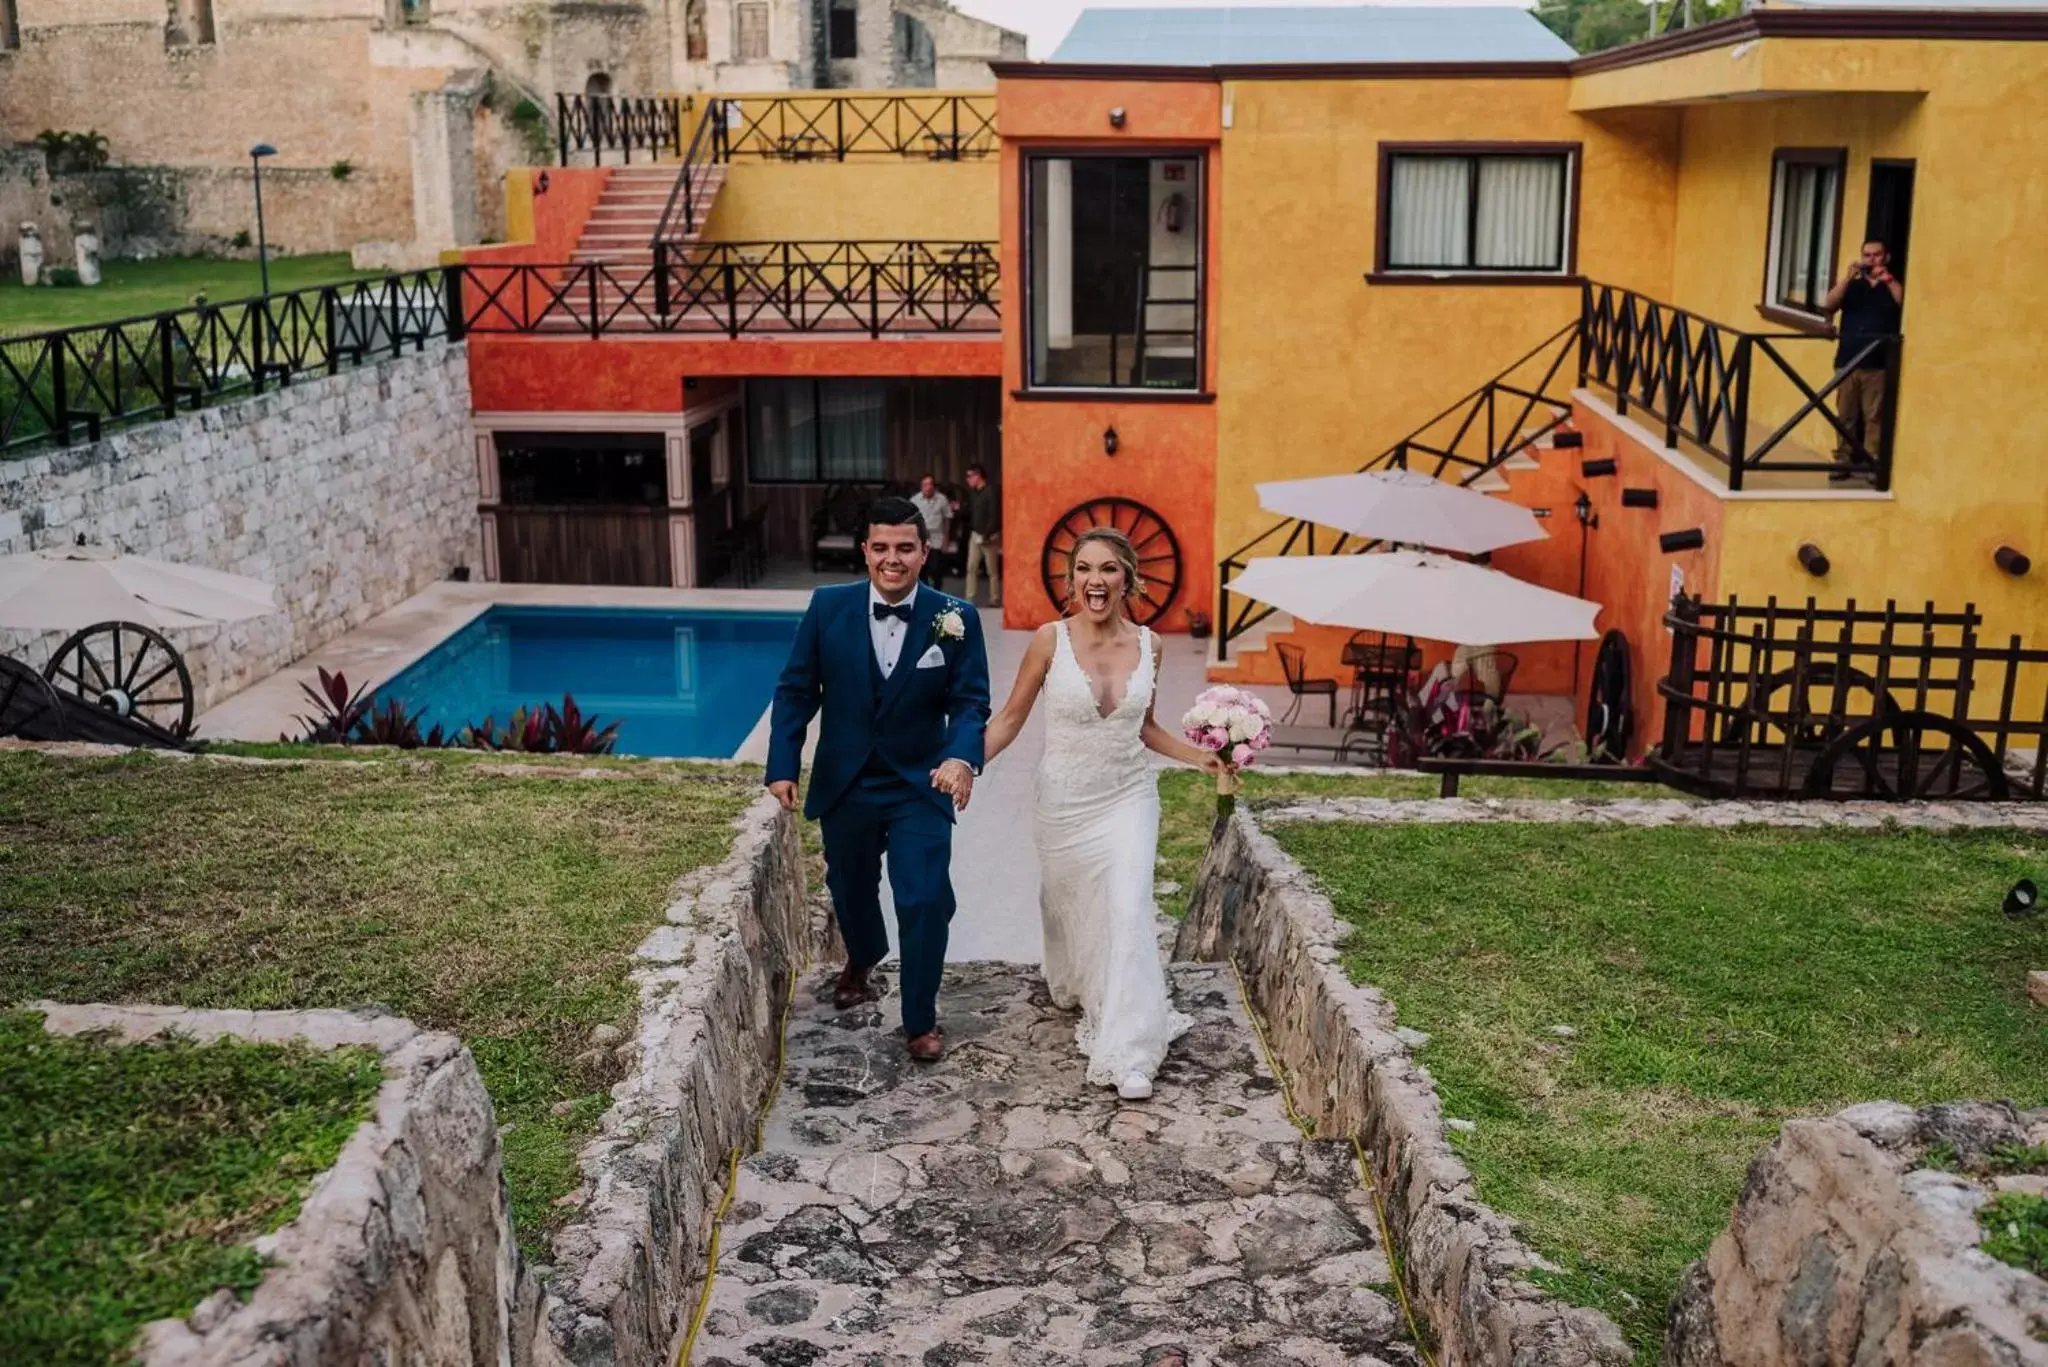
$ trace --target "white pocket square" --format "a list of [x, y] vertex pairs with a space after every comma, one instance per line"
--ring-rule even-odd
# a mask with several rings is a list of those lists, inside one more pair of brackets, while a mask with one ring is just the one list
[[918, 660], [915, 667], [919, 669], [943, 668], [946, 663], [944, 655], [940, 647], [934, 643]]

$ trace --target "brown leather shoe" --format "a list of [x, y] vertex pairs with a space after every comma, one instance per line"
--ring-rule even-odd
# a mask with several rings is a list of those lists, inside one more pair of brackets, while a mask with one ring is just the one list
[[912, 1037], [907, 1042], [907, 1048], [910, 1056], [915, 1062], [930, 1063], [940, 1060], [944, 1053], [944, 1044], [942, 1031], [935, 1029], [930, 1032]]
[[833, 999], [835, 1009], [843, 1011], [876, 999], [876, 995], [870, 985], [868, 969], [858, 969], [849, 964], [842, 971], [835, 985]]

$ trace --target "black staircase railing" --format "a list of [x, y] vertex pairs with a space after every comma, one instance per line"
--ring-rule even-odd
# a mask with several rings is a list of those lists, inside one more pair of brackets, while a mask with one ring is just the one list
[[[1571, 403], [1567, 362], [1577, 342], [1581, 324], [1573, 319], [1503, 370], [1363, 465], [1358, 470], [1410, 469], [1469, 485], [1559, 427], [1569, 415]], [[1254, 556], [1363, 553], [1381, 544], [1298, 519], [1281, 520], [1219, 561], [1218, 660], [1227, 660], [1229, 643], [1274, 614], [1274, 609], [1253, 600], [1233, 597], [1229, 586]]]
[[672, 304], [667, 296], [671, 264], [677, 253], [695, 241], [710, 205], [706, 192], [708, 181], [703, 172], [715, 162], [727, 101], [713, 100], [697, 123], [677, 177], [655, 231], [653, 242], [656, 299], [653, 304], [658, 315], [667, 315]]
[[630, 166], [637, 151], [650, 163], [681, 152], [683, 101], [676, 97], [639, 97], [557, 94], [557, 140], [560, 165], [567, 167], [576, 155], [588, 152], [594, 165], [604, 164], [605, 153], [616, 152]]
[[720, 112], [714, 151], [716, 160], [846, 161], [850, 159], [907, 158], [946, 161], [993, 157], [1000, 151], [994, 94], [921, 94], [847, 95], [819, 93], [713, 99]]
[[829, 333], [871, 337], [925, 333], [993, 333], [1000, 330], [998, 254], [994, 242], [724, 242], [703, 244], [654, 268], [600, 262], [554, 265], [472, 263], [462, 267], [463, 331], [487, 334], [574, 335], [664, 334], [737, 337], [780, 332]]
[[450, 307], [460, 270], [430, 270], [273, 294], [81, 327], [0, 338], [0, 452], [12, 455], [46, 444], [98, 440], [111, 427], [174, 416], [217, 401], [281, 387], [302, 375], [327, 374], [462, 336], [462, 310]]
[[[1618, 413], [1637, 409], [1662, 423], [1664, 445], [1676, 448], [1682, 440], [1726, 465], [1729, 489], [1741, 490], [1746, 472], [1837, 473], [1844, 469], [1825, 451], [1795, 446], [1794, 436], [1816, 435], [1828, 446], [1847, 449], [1862, 465], [1858, 477], [1879, 491], [1889, 489], [1901, 337], [1872, 338], [1834, 364], [1795, 366], [1794, 353], [1818, 346], [1836, 349], [1838, 339], [1824, 332], [1744, 332], [1618, 287], [1588, 283], [1583, 290], [1579, 382], [1612, 393]], [[1875, 360], [1887, 374], [1877, 450], [1868, 450], [1840, 413], [1836, 396], [1852, 371]]]

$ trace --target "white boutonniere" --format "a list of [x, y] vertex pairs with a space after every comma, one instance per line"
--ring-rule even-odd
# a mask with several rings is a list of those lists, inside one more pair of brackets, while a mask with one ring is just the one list
[[937, 641], [954, 642], [964, 640], [966, 631], [964, 619], [959, 607], [948, 607], [933, 618], [933, 632]]

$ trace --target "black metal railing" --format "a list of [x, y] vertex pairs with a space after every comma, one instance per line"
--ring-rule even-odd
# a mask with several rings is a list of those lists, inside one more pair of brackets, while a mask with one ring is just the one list
[[1801, 603], [1706, 603], [1680, 595], [1664, 620], [1672, 638], [1670, 670], [1657, 687], [1665, 709], [1662, 739], [1647, 761], [1666, 783], [1715, 797], [1933, 799], [2041, 798], [2048, 789], [2048, 651], [2026, 648], [2016, 633], [2003, 642], [1980, 639], [1983, 620], [1972, 604], [1960, 611], [1860, 607], [1821, 608], [1813, 598]]
[[[1572, 410], [1566, 363], [1578, 341], [1580, 323], [1573, 319], [1496, 375], [1357, 469], [1361, 472], [1379, 469], [1412, 469], [1468, 486], [1562, 425]], [[1254, 556], [1354, 554], [1374, 550], [1380, 543], [1297, 519], [1284, 519], [1228, 554], [1220, 561], [1217, 621], [1218, 660], [1227, 660], [1229, 643], [1274, 614], [1274, 609], [1250, 599], [1234, 601], [1229, 585]]]
[[307, 374], [327, 374], [462, 335], [459, 309], [450, 326], [453, 273], [433, 270], [287, 292], [94, 325], [0, 338], [0, 453], [16, 454], [44, 444], [97, 440], [112, 426], [173, 416], [225, 398], [261, 393]]
[[672, 248], [683, 247], [694, 241], [716, 192], [703, 172], [714, 163], [718, 137], [717, 130], [724, 116], [720, 102], [714, 102], [697, 124], [654, 235], [653, 244], [657, 274], [665, 274]]
[[[1849, 450], [1876, 490], [1889, 489], [1901, 337], [1872, 338], [1835, 366], [1836, 337], [1821, 332], [1745, 332], [1615, 286], [1588, 283], [1583, 289], [1579, 383], [1603, 388], [1614, 396], [1617, 413], [1638, 409], [1662, 424], [1665, 445], [1677, 448], [1681, 439], [1725, 464], [1730, 490], [1741, 490], [1747, 472], [1836, 473], [1843, 469], [1828, 453], [1799, 443], [1816, 435], [1828, 446]], [[1852, 372], [1874, 360], [1882, 363], [1887, 377], [1878, 451], [1864, 450], [1860, 430], [1845, 422], [1834, 399]], [[1815, 347], [1828, 347], [1827, 360], [1811, 360]]]
[[558, 154], [561, 166], [569, 166], [574, 155], [589, 153], [593, 165], [603, 165], [606, 153], [619, 153], [625, 164], [632, 164], [636, 151], [648, 162], [661, 161], [663, 154], [680, 155], [684, 101], [675, 97], [635, 97], [556, 94]]
[[992, 157], [999, 152], [994, 94], [920, 94], [848, 95], [820, 93], [712, 99], [704, 121], [714, 125], [712, 156], [717, 160], [845, 161], [850, 159], [905, 158], [946, 161]]
[[605, 336], [624, 334], [720, 335], [730, 338], [776, 332], [835, 333], [872, 337], [924, 333], [994, 333], [1000, 329], [998, 256], [994, 242], [711, 242], [671, 256], [666, 265], [651, 268], [593, 261], [571, 265], [471, 264], [461, 268], [464, 333]]

